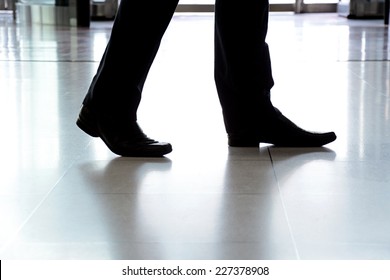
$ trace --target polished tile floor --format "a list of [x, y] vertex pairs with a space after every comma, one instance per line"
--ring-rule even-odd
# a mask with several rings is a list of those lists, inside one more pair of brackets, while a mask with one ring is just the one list
[[305, 14], [271, 13], [268, 37], [276, 84], [272, 92], [273, 103], [287, 116], [306, 129], [318, 131], [334, 130], [339, 138], [324, 148], [307, 149], [277, 148], [263, 144], [258, 148], [228, 148], [213, 78], [213, 14], [176, 14], [166, 34], [144, 90], [144, 96], [139, 112], [140, 123], [150, 137], [171, 142], [174, 150], [164, 158], [122, 158], [111, 153], [99, 139], [92, 139], [74, 126], [78, 111], [108, 38], [112, 22], [93, 22], [90, 29], [44, 26], [21, 26], [13, 22], [9, 14], [0, 14], [0, 125], [1, 129], [0, 218], [0, 259], [320, 259], [390, 259], [390, 49], [389, 28], [383, 27], [383, 20], [349, 20], [333, 14]]

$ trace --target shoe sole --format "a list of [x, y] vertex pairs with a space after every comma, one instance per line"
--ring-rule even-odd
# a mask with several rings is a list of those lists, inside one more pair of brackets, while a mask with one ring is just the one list
[[258, 147], [262, 143], [271, 144], [277, 147], [295, 147], [299, 148], [310, 147], [320, 147], [328, 144], [336, 140], [337, 138], [336, 134], [332, 132], [324, 133], [320, 135], [317, 135], [317, 137], [313, 137], [310, 141], [289, 141], [287, 138], [284, 142], [262, 139], [249, 139], [241, 138], [229, 139], [228, 145], [232, 147]]

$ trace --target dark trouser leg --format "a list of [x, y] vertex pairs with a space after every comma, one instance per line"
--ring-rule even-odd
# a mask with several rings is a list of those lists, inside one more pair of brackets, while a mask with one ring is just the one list
[[322, 133], [311, 133], [298, 127], [273, 106], [270, 99], [269, 92], [273, 85], [270, 57], [268, 47], [265, 41], [268, 24], [268, 0], [255, 0], [240, 2], [229, 0], [216, 0], [215, 13], [215, 79], [218, 93], [223, 112], [224, 120], [230, 146], [257, 146], [262, 142], [280, 146], [309, 147], [318, 147], [334, 141], [336, 137], [334, 132]]
[[265, 41], [268, 25], [268, 0], [254, 0], [242, 2], [226, 0], [216, 0], [215, 7], [215, 80], [220, 101], [223, 111], [223, 115], [226, 129], [228, 133], [239, 133], [249, 131], [253, 131], [253, 125], [258, 127], [260, 119], [260, 104], [265, 91], [269, 91], [273, 85], [270, 57], [268, 47]]
[[122, 0], [115, 19], [110, 39], [103, 56], [96, 74], [91, 84], [83, 103], [100, 111], [111, 114], [120, 114], [122, 118], [130, 120], [136, 120], [136, 113], [141, 99], [141, 95], [145, 80], [158, 50], [160, 43], [165, 31], [169, 24], [179, 0]]

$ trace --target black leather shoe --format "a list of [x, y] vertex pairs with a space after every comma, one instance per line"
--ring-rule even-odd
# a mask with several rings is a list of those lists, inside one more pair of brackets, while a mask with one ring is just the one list
[[273, 112], [269, 114], [268, 118], [264, 118], [264, 124], [262, 127], [258, 128], [260, 131], [244, 133], [228, 133], [228, 145], [234, 147], [255, 147], [259, 145], [259, 143], [267, 143], [282, 147], [320, 147], [336, 140], [336, 135], [334, 132], [318, 133], [311, 132], [304, 130], [296, 125], [282, 114], [278, 109], [274, 108]]
[[100, 137], [111, 151], [116, 154], [127, 157], [160, 157], [171, 152], [172, 148], [171, 144], [156, 141], [147, 137], [139, 126], [136, 121], [128, 123], [121, 122], [109, 115], [96, 114], [92, 109], [82, 105], [76, 124], [86, 133], [93, 137]]

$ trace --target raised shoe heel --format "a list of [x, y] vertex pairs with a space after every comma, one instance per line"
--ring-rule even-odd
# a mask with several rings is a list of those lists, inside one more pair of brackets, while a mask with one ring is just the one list
[[84, 106], [83, 106], [80, 111], [78, 118], [76, 122], [77, 126], [82, 130], [89, 135], [93, 137], [100, 137], [96, 124], [95, 117], [90, 110], [89, 110]]
[[76, 122], [77, 126], [82, 130], [89, 135], [93, 137], [99, 137], [99, 135], [96, 131], [96, 130], [87, 125], [79, 118], [78, 118]]

